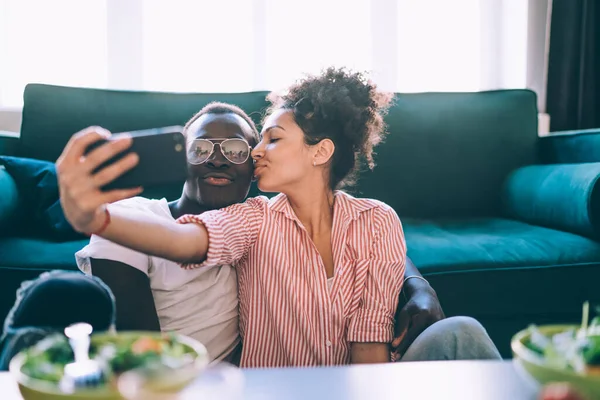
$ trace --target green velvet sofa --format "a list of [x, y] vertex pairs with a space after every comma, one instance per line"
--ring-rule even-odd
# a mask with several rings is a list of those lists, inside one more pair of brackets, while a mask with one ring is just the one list
[[[358, 184], [350, 191], [356, 195], [380, 199], [395, 208], [403, 223], [410, 257], [435, 288], [447, 315], [467, 315], [480, 319], [505, 357], [510, 357], [509, 341], [512, 335], [529, 324], [579, 321], [582, 301], [600, 302], [600, 188], [597, 181], [600, 176], [600, 131], [566, 132], [543, 138], [538, 138], [536, 96], [529, 90], [503, 90], [474, 93], [437, 93], [397, 94], [394, 104], [386, 118], [390, 134], [377, 151], [375, 171], [362, 171]], [[194, 94], [116, 91], [31, 84], [25, 90], [21, 135], [0, 134], [0, 154], [42, 160], [55, 161], [71, 134], [89, 125], [101, 125], [115, 132], [178, 124], [182, 124], [208, 102], [217, 100], [237, 104], [259, 122], [266, 105], [264, 92]], [[39, 223], [25, 206], [37, 192], [20, 187], [19, 179], [0, 166], [0, 319], [4, 317], [14, 299], [14, 293], [20, 282], [52, 269], [76, 270], [73, 253], [86, 244], [85, 238], [65, 237], [39, 229]], [[182, 186], [179, 182], [168, 187], [154, 189], [145, 195], [177, 198]]]

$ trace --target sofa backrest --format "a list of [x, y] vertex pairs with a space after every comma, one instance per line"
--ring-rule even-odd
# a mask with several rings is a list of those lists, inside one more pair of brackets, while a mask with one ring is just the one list
[[519, 167], [537, 162], [537, 110], [535, 93], [528, 90], [505, 90], [471, 93], [437, 93], [397, 94], [394, 105], [386, 118], [389, 134], [384, 142], [377, 149], [375, 170], [362, 173], [355, 194], [378, 199], [391, 205], [401, 217], [413, 217], [417, 218], [497, 216], [501, 214], [501, 195], [502, 185], [509, 172]]
[[89, 126], [99, 125], [113, 132], [119, 132], [184, 124], [205, 105], [213, 101], [220, 101], [234, 104], [244, 109], [258, 124], [267, 105], [265, 98], [267, 92], [233, 93], [176, 93], [124, 91], [67, 87], [39, 84], [30, 84], [25, 87], [22, 127], [18, 155], [20, 156], [52, 161], [57, 159], [70, 137], [76, 132]]
[[[349, 191], [358, 195], [379, 199], [391, 205], [401, 217], [435, 218], [440, 217], [489, 216], [499, 215], [502, 183], [511, 170], [537, 162], [537, 113], [535, 93], [528, 90], [505, 90], [473, 93], [432, 93], [398, 94], [386, 118], [389, 134], [377, 150], [375, 170], [362, 172], [357, 186]], [[193, 94], [120, 91], [33, 84], [26, 86], [19, 152], [21, 156], [53, 161], [57, 159], [71, 134], [90, 125], [100, 125], [114, 132], [134, 130], [185, 123], [198, 110], [211, 101], [229, 102], [241, 106], [258, 124], [267, 105], [265, 100], [266, 92], [236, 93], [203, 93]], [[170, 198], [180, 195], [181, 182], [164, 189], [160, 194]], [[153, 190], [149, 195], [156, 196], [157, 192]]]

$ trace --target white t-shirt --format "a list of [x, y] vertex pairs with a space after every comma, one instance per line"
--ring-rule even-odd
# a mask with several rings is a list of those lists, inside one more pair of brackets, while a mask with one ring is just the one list
[[[239, 343], [237, 278], [234, 268], [229, 265], [187, 270], [180, 267], [177, 263], [138, 252], [93, 235], [89, 244], [75, 254], [79, 269], [87, 274], [92, 274], [90, 258], [113, 260], [132, 266], [148, 275], [157, 313], [162, 331], [174, 331], [191, 337], [205, 344], [212, 360], [220, 360], [229, 354]], [[152, 200], [140, 197], [136, 197], [111, 204], [110, 208], [126, 208], [161, 216], [173, 220], [166, 199]]]

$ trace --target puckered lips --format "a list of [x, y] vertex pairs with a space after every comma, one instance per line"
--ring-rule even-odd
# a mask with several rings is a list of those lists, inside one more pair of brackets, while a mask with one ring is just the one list
[[259, 177], [260, 173], [266, 168], [266, 165], [262, 163], [256, 163], [254, 166], [254, 175], [255, 177]]

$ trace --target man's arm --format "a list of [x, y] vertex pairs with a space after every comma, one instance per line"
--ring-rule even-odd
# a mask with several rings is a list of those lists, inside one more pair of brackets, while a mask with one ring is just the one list
[[[403, 290], [407, 297], [409, 297], [417, 291], [424, 289], [431, 290], [431, 286], [426, 282], [421, 279], [416, 278], [412, 278], [404, 282]], [[404, 279], [410, 276], [417, 276], [422, 277], [422, 275], [408, 256], [406, 262], [405, 268]]]
[[137, 330], [160, 331], [160, 326], [152, 294], [148, 277], [145, 273], [129, 265], [120, 262], [109, 260], [91, 258], [92, 274], [100, 278], [111, 289], [116, 300], [116, 320], [117, 330]]
[[[392, 342], [392, 348], [396, 355], [396, 359], [400, 359], [415, 339], [427, 328], [436, 322], [446, 317], [445, 316], [435, 291], [426, 281], [418, 278], [412, 278], [404, 281], [403, 292], [399, 298], [399, 305], [397, 309], [396, 316], [394, 340]], [[404, 279], [409, 276], [422, 276], [408, 256], [406, 260]]]

